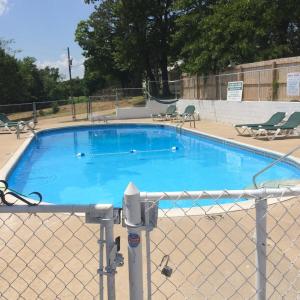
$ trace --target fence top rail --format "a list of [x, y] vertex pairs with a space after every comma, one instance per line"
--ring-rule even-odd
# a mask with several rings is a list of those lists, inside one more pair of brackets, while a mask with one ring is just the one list
[[[69, 104], [73, 104], [70, 102], [73, 100], [69, 99], [64, 99], [66, 100], [55, 100], [39, 101], [28, 102], [20, 103], [4, 104], [0, 104], [0, 107], [4, 107], [17, 106], [27, 105], [40, 104], [47, 104], [56, 102], [57, 103], [64, 103], [65, 105]], [[65, 103], [68, 102], [70, 103]]]
[[210, 199], [215, 198], [219, 199], [238, 198], [262, 198], [267, 197], [269, 198], [274, 197], [278, 197], [285, 196], [283, 197], [294, 196], [300, 196], [300, 186], [295, 187], [275, 188], [262, 188], [256, 189], [238, 190], [204, 191], [190, 191], [168, 192], [141, 192], [140, 195], [142, 201], [172, 200]]
[[95, 205], [38, 205], [34, 206], [22, 205], [14, 205], [12, 206], [0, 205], [0, 214], [3, 213], [86, 213], [101, 212], [105, 213], [110, 211], [113, 207], [112, 204], [97, 204]]
[[121, 91], [126, 90], [124, 91], [129, 90], [143, 90], [146, 88], [141, 87], [139, 88], [118, 88], [114, 89], [117, 91]]
[[[259, 72], [270, 71], [285, 69], [289, 69], [298, 68], [300, 67], [300, 64], [296, 64], [296, 65], [285, 66], [281, 66], [273, 68], [264, 68], [249, 70], [237, 71], [233, 70], [233, 72], [217, 74], [201, 75], [198, 76], [199, 79], [208, 78], [214, 76], [219, 77], [223, 77], [236, 75], [243, 74]], [[196, 75], [194, 73], [193, 75], [175, 80], [169, 81], [149, 81], [149, 83], [154, 82], [158, 82], [162, 83], [165, 82], [174, 83], [182, 81], [185, 81], [193, 79], [197, 79], [192, 77]]]

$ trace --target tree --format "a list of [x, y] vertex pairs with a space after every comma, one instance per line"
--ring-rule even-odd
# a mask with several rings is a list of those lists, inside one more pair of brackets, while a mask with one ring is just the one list
[[0, 104], [6, 104], [12, 102], [20, 102], [22, 99], [22, 78], [19, 67], [18, 62], [12, 55], [8, 54], [4, 48], [5, 43], [0, 41], [0, 96], [1, 94], [0, 100]]
[[[88, 77], [90, 72], [94, 73], [93, 79], [102, 77], [104, 82], [106, 78], [113, 78], [119, 80], [122, 85], [126, 84], [134, 86], [141, 86], [142, 79], [146, 78], [154, 83], [158, 80], [156, 74], [160, 74], [163, 84], [163, 96], [169, 95], [168, 76], [168, 64], [169, 60], [172, 55], [172, 49], [170, 46], [171, 34], [174, 27], [174, 22], [176, 15], [172, 8], [173, 0], [165, 0], [146, 1], [138, 0], [127, 1], [117, 0], [105, 0], [95, 6], [95, 10], [87, 21], [82, 21], [78, 26], [76, 32], [76, 39], [84, 50], [84, 54], [87, 58], [86, 71]], [[85, 1], [89, 3], [98, 3], [98, 1]], [[98, 71], [95, 77], [96, 70]]]
[[23, 97], [28, 101], [36, 101], [41, 99], [45, 96], [44, 91], [44, 84], [39, 71], [35, 63], [36, 59], [32, 57], [25, 57], [23, 60], [19, 61], [20, 69], [21, 74], [23, 79], [22, 83], [23, 85]]
[[[62, 81], [58, 68], [47, 67], [40, 69], [37, 67], [35, 58], [30, 57], [26, 57], [21, 60], [15, 58], [15, 52], [10, 47], [12, 41], [4, 41], [0, 40], [0, 104], [18, 103], [55, 100], [68, 98], [69, 94], [69, 81]], [[74, 90], [75, 96], [80, 96], [85, 94], [85, 83], [83, 79], [75, 78]]]
[[95, 92], [98, 88], [102, 88], [106, 85], [114, 85], [120, 82], [122, 86], [126, 86], [129, 79], [127, 70], [120, 69], [116, 64], [113, 55], [115, 51], [115, 46], [113, 42], [115, 34], [115, 24], [117, 21], [114, 14], [115, 5], [115, 1], [111, 0], [106, 0], [100, 4], [87, 21], [82, 21], [78, 24], [75, 35], [75, 38], [84, 51], [83, 53], [86, 58], [85, 65], [85, 79], [90, 90], [90, 92]]
[[[300, 38], [299, 34], [300, 3], [290, 0], [280, 0], [270, 1], [264, 0], [198, 1], [193, 5], [193, 1], [186, 0], [182, 1], [184, 12], [177, 22], [179, 28], [175, 35], [176, 41], [181, 42], [182, 46], [181, 56], [184, 61], [184, 69], [190, 73], [197, 73], [206, 74], [210, 72], [217, 72], [222, 70], [228, 66], [230, 62], [241, 63], [252, 62], [267, 59], [290, 56], [299, 54], [299, 46]], [[183, 27], [182, 24], [187, 24], [190, 17], [191, 24], [189, 29]], [[187, 37], [186, 41], [182, 41], [184, 37]]]

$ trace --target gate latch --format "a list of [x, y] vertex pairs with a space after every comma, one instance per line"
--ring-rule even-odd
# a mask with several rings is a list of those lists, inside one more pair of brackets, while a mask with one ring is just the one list
[[120, 237], [117, 237], [115, 240], [114, 245], [109, 254], [109, 263], [107, 267], [106, 266], [106, 270], [108, 273], [115, 272], [117, 267], [120, 267], [124, 265], [124, 259], [122, 254], [120, 252], [119, 254], [120, 248]]

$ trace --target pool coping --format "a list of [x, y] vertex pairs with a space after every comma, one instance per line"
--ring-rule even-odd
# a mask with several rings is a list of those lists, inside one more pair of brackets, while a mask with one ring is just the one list
[[[51, 128], [46, 128], [38, 131], [38, 133], [46, 132], [69, 128], [84, 127], [100, 127], [124, 125], [144, 125], [149, 126], [158, 125], [164, 127], [169, 127], [181, 131], [190, 132], [226, 145], [230, 145], [241, 149], [250, 151], [263, 156], [275, 159], [285, 154], [280, 152], [279, 152], [255, 146], [236, 141], [226, 138], [224, 138], [199, 131], [192, 128], [180, 128], [172, 123], [164, 123], [164, 124], [157, 122], [148, 123], [142, 122], [139, 123], [133, 122], [124, 123], [120, 122], [115, 123], [103, 124], [87, 124], [63, 126]], [[254, 208], [254, 199], [239, 202], [238, 207], [233, 207], [232, 203], [227, 203], [215, 205], [209, 205], [198, 208], [179, 209], [175, 208], [171, 209], [159, 209], [164, 213], [159, 213], [159, 217], [163, 217], [166, 211], [168, 211], [168, 216], [194, 215], [219, 214], [227, 212], [239, 211], [241, 210]], [[5, 180], [29, 145], [36, 136], [32, 135], [24, 141], [4, 165], [0, 170], [0, 177]], [[300, 170], [300, 159], [293, 156], [291, 156], [281, 161], [283, 162], [299, 168]], [[268, 204], [273, 204], [278, 202], [278, 200], [273, 198], [268, 199]], [[42, 202], [43, 205], [49, 205], [49, 202]], [[282, 199], [279, 201], [284, 201], [290, 199], [289, 196], [288, 199]], [[172, 209], [172, 213], [169, 215], [169, 214]]]

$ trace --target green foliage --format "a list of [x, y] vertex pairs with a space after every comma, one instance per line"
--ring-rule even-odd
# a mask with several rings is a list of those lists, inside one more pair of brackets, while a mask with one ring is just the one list
[[289, 0], [277, 0], [273, 1], [261, 0], [203, 1], [194, 1], [184, 0], [178, 2], [181, 4], [182, 12], [176, 23], [178, 27], [175, 36], [175, 42], [181, 45], [181, 55], [184, 62], [184, 70], [190, 73], [202, 73], [217, 72], [226, 68], [230, 62], [240, 63], [244, 63], [289, 56], [299, 55], [300, 37], [300, 2]]
[[122, 87], [131, 86], [140, 87], [144, 77], [152, 81], [161, 79], [164, 81], [163, 88], [164, 94], [169, 94], [168, 81], [168, 63], [173, 54], [174, 48], [170, 47], [176, 14], [172, 6], [174, 1], [170, 0], [155, 1], [149, 0], [138, 0], [126, 1], [116, 0], [92, 1], [86, 0], [87, 3], [97, 3], [95, 10], [87, 21], [82, 21], [78, 24], [76, 32], [76, 40], [83, 49], [87, 59], [85, 65], [85, 79], [90, 92], [92, 92], [102, 87], [107, 86], [121, 85]]
[[[68, 98], [70, 94], [70, 81], [62, 81], [58, 68], [45, 67], [41, 69], [37, 67], [35, 58], [30, 57], [26, 57], [21, 60], [15, 58], [15, 52], [11, 48], [11, 41], [4, 41], [0, 39], [0, 104], [29, 102], [44, 101], [51, 101]], [[78, 78], [72, 79], [73, 91], [75, 96], [81, 96], [86, 94], [85, 81]]]
[[52, 113], [55, 114], [59, 112], [59, 106], [57, 101], [56, 101], [54, 102], [53, 102], [51, 107], [52, 109]]
[[0, 104], [3, 104], [15, 101], [18, 102], [22, 101], [23, 96], [22, 85], [23, 80], [19, 65], [17, 60], [13, 56], [9, 54], [2, 48], [0, 48], [0, 96], [1, 94], [0, 100]]
[[44, 111], [45, 110], [40, 109], [42, 110], [39, 110], [39, 115], [41, 116], [45, 116], [46, 115]]

